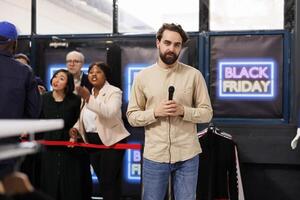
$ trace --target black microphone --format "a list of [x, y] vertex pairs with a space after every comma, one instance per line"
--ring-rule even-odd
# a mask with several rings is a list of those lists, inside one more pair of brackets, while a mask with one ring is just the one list
[[168, 91], [169, 92], [168, 95], [169, 93], [168, 100], [173, 100], [173, 95], [175, 90], [174, 86], [169, 86]]

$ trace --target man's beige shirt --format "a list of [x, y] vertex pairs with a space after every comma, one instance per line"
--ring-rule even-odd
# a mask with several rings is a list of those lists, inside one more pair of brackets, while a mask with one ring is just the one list
[[[169, 69], [162, 68], [157, 63], [141, 71], [136, 76], [131, 91], [131, 95], [128, 106], [127, 113], [128, 122], [133, 126], [139, 127], [144, 126], [145, 132], [144, 157], [150, 160], [158, 162], [173, 163], [186, 160], [195, 156], [201, 152], [201, 148], [196, 134], [197, 130], [196, 123], [206, 123], [210, 121], [212, 117], [212, 109], [210, 99], [204, 79], [200, 71], [192, 67], [179, 62], [177, 65]], [[175, 90], [173, 100], [184, 106], [184, 117], [164, 117], [154, 118], [154, 108], [162, 101], [168, 99], [168, 90], [169, 86], [174, 86]]]

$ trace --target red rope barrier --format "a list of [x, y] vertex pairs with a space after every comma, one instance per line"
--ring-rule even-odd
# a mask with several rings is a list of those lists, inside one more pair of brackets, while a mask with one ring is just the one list
[[101, 145], [95, 144], [79, 143], [75, 143], [66, 141], [57, 141], [41, 140], [37, 140], [38, 143], [48, 146], [67, 146], [82, 147], [89, 148], [106, 149], [136, 149], [140, 150], [142, 147], [142, 145], [140, 144], [123, 144], [121, 143], [110, 146]]

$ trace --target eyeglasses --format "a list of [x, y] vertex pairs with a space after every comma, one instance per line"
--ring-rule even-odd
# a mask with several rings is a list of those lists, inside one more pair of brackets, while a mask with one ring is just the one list
[[78, 60], [66, 60], [66, 63], [76, 63], [74, 64], [82, 63], [82, 61]]

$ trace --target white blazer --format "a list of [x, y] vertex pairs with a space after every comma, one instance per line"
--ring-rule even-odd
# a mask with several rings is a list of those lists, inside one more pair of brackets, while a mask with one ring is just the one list
[[[130, 134], [126, 129], [122, 120], [121, 106], [122, 104], [122, 91], [118, 88], [111, 85], [106, 81], [106, 82], [100, 91], [97, 97], [94, 97], [94, 87], [92, 90], [92, 94], [89, 99], [89, 102], [84, 104], [84, 107], [92, 111], [97, 114], [95, 121], [96, 129], [97, 127], [97, 132], [100, 138], [104, 145], [110, 146], [129, 136]], [[77, 122], [74, 126], [79, 132], [86, 143], [88, 143], [86, 139], [84, 126], [83, 121], [83, 112], [81, 112], [79, 118]]]

